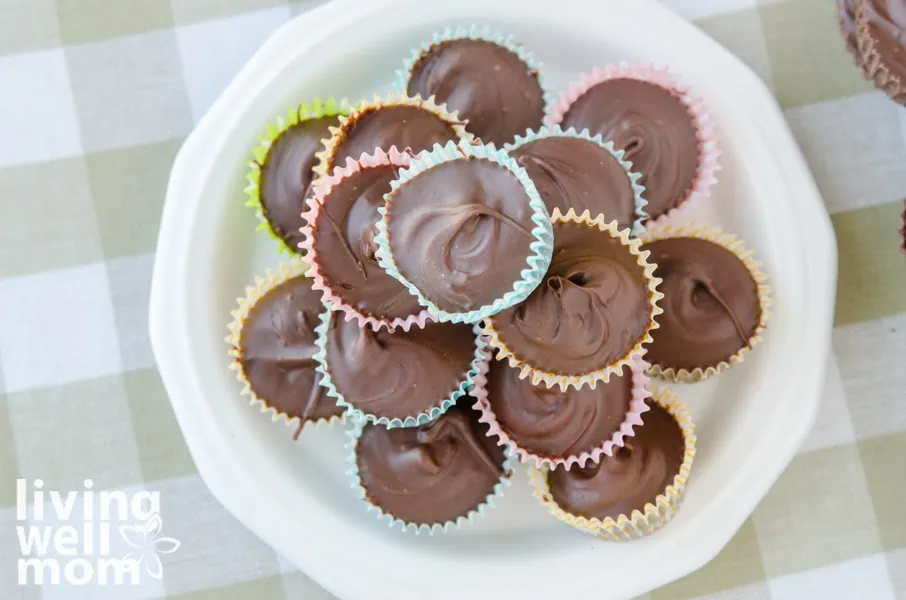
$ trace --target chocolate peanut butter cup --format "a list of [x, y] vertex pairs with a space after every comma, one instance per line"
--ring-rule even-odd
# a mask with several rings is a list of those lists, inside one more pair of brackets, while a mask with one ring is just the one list
[[656, 265], [655, 275], [661, 279], [663, 313], [658, 319], [660, 327], [653, 335], [645, 358], [652, 364], [651, 373], [669, 379], [689, 382], [702, 380], [741, 362], [746, 352], [760, 341], [768, 319], [771, 302], [767, 278], [756, 261], [740, 240], [717, 229], [690, 225], [670, 226], [649, 230], [642, 238], [644, 249], [650, 252], [649, 260]]
[[906, 107], [906, 0], [857, 0], [856, 5], [856, 37], [863, 68], [866, 75], [880, 89], [896, 102]]
[[316, 329], [318, 351], [314, 357], [318, 364], [317, 369], [322, 376], [320, 382], [339, 405], [347, 409], [350, 418], [375, 423], [389, 428], [417, 426], [437, 418], [473, 389], [480, 364], [486, 359], [486, 344], [471, 326], [463, 324], [429, 322], [423, 328], [378, 330], [360, 326], [355, 320], [343, 319], [341, 313], [323, 313]]
[[376, 329], [383, 327], [408, 329], [412, 326], [423, 327], [429, 315], [405, 286], [385, 272], [375, 257], [377, 246], [374, 240], [380, 208], [400, 168], [409, 167], [411, 157], [391, 147], [389, 153], [379, 149], [373, 154], [362, 155], [358, 161], [347, 159], [345, 166], [335, 168], [327, 179], [322, 179], [314, 194], [308, 201], [304, 217], [306, 224], [301, 231], [303, 241], [300, 246], [304, 251], [310, 267], [307, 275], [313, 279], [313, 288], [323, 292], [322, 301], [332, 310], [342, 311], [349, 318], [354, 318], [360, 326]]
[[619, 230], [615, 222], [606, 223], [601, 215], [592, 220], [587, 211], [580, 216], [571, 210], [564, 215], [555, 208], [552, 219], [554, 231], [554, 250], [550, 266], [540, 285], [526, 300], [485, 320], [484, 332], [500, 360], [505, 360], [534, 384], [556, 385], [563, 389], [604, 382], [643, 353], [643, 346], [651, 341], [651, 331], [657, 327], [658, 303], [661, 297], [653, 265], [648, 262], [638, 239], [631, 238], [628, 229]]
[[503, 452], [486, 434], [486, 426], [478, 421], [478, 413], [470, 408], [474, 398], [466, 397], [438, 419], [415, 427], [388, 429], [379, 425], [357, 423], [351, 434], [350, 460], [357, 491], [370, 510], [393, 526], [419, 533], [445, 531], [470, 523], [493, 505], [510, 481], [512, 469]]
[[345, 412], [319, 383], [321, 376], [316, 370], [317, 364], [314, 357], [318, 350], [316, 328], [325, 309], [320, 303], [320, 293], [312, 289], [311, 280], [301, 275], [306, 267], [300, 260], [296, 259], [276, 270], [269, 270], [264, 277], [256, 278], [255, 286], [249, 287], [232, 316], [227, 341], [233, 362], [230, 367], [243, 385], [242, 394], [250, 398], [250, 404], [271, 415], [274, 420], [281, 418], [288, 424], [296, 424], [296, 438], [308, 422], [331, 422]]
[[616, 220], [619, 228], [629, 228], [636, 234], [644, 230], [642, 223], [647, 217], [645, 210], [644, 188], [638, 182], [642, 174], [633, 172], [631, 163], [624, 159], [625, 151], [615, 150], [612, 142], [604, 142], [600, 135], [591, 136], [586, 130], [578, 134], [574, 128], [566, 131], [555, 125], [517, 137], [516, 141], [505, 148], [510, 154], [528, 173], [550, 212], [557, 208], [564, 213], [572, 209], [579, 215], [588, 209], [593, 217], [602, 214], [606, 221]]
[[424, 99], [420, 96], [413, 96], [390, 94], [383, 98], [376, 96], [369, 102], [363, 100], [358, 107], [341, 117], [337, 126], [331, 128], [330, 135], [318, 157], [319, 161], [316, 168], [318, 178], [326, 178], [335, 166], [345, 165], [347, 158], [357, 160], [364, 154], [372, 154], [379, 149], [386, 151], [395, 146], [399, 152], [415, 154], [432, 149], [435, 145], [453, 141], [474, 139], [456, 113], [449, 113], [444, 105], [438, 105], [433, 98]]
[[642, 174], [640, 182], [645, 188], [646, 210], [651, 220], [656, 220], [669, 214], [693, 197], [709, 195], [718, 167], [718, 153], [713, 124], [702, 102], [692, 97], [685, 88], [677, 84], [666, 70], [658, 70], [648, 66], [630, 66], [622, 64], [594, 70], [571, 85], [552, 109], [547, 123], [581, 131], [587, 128], [592, 135], [601, 135], [604, 140], [613, 142], [614, 147], [625, 152], [624, 159], [633, 164], [633, 170]]
[[245, 190], [248, 197], [247, 205], [255, 210], [260, 222], [259, 228], [268, 231], [284, 253], [299, 254], [300, 228], [305, 224], [302, 215], [306, 199], [310, 197], [316, 177], [317, 154], [322, 151], [325, 140], [331, 136], [330, 127], [338, 125], [340, 117], [353, 109], [347, 101], [328, 98], [325, 102], [318, 99], [295, 108], [268, 126], [266, 135], [254, 150], [248, 178], [249, 184]]
[[503, 151], [492, 146], [450, 142], [412, 160], [410, 168], [401, 170], [388, 195], [377, 228], [378, 260], [385, 270], [404, 284], [430, 313], [443, 321], [474, 323], [521, 301], [537, 286], [550, 261], [552, 232], [548, 213], [528, 175]]
[[434, 97], [465, 120], [467, 129], [485, 143], [493, 143], [499, 147], [527, 131], [540, 128], [545, 115], [546, 95], [537, 64], [531, 55], [515, 42], [512, 36], [506, 37], [489, 29], [474, 26], [470, 28], [447, 29], [434, 35], [430, 41], [414, 51], [400, 75], [403, 82], [400, 87], [410, 96]]
[[642, 426], [636, 428], [634, 437], [627, 438], [625, 445], [596, 463], [568, 470], [530, 469], [530, 477], [536, 496], [556, 518], [588, 534], [616, 541], [637, 539], [652, 533], [663, 526], [673, 517], [681, 503], [694, 458], [696, 440], [691, 417], [676, 397], [665, 389], [658, 389], [649, 401], [650, 410], [644, 413]]
[[606, 383], [563, 390], [541, 384], [535, 385], [504, 361], [490, 360], [483, 364], [477, 380], [476, 403], [474, 407], [482, 413], [481, 421], [489, 425], [489, 434], [523, 461], [542, 466], [573, 468], [597, 462], [623, 445], [625, 438], [634, 434], [633, 428], [641, 425], [644, 417], [643, 412], [649, 410], [644, 400], [651, 395], [647, 387], [650, 381], [646, 374], [648, 364], [639, 359], [630, 366], [625, 366]]

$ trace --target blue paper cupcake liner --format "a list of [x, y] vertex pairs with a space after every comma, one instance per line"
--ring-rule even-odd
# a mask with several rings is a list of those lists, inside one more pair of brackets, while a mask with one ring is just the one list
[[349, 420], [382, 425], [388, 428], [411, 427], [430, 422], [441, 416], [461, 398], [472, 391], [483, 361], [487, 359], [488, 353], [486, 339], [481, 335], [477, 325], [473, 327], [475, 338], [475, 346], [474, 355], [469, 368], [460, 384], [450, 395], [443, 399], [435, 406], [421, 413], [409, 416], [404, 419], [383, 417], [363, 411], [345, 399], [344, 395], [337, 390], [330, 372], [327, 356], [327, 335], [332, 315], [343, 319], [343, 314], [326, 311], [320, 317], [320, 322], [314, 331], [317, 335], [316, 344], [318, 348], [314, 358], [317, 363], [316, 371], [321, 374], [320, 385], [326, 388], [329, 395], [334, 398], [339, 406], [345, 409]]
[[[402, 283], [432, 315], [440, 321], [476, 323], [525, 300], [543, 279], [551, 260], [553, 249], [553, 232], [549, 213], [534, 184], [524, 169], [503, 150], [499, 150], [493, 145], [479, 145], [467, 141], [455, 142], [451, 141], [443, 146], [436, 144], [433, 150], [412, 159], [409, 169], [400, 169], [398, 178], [391, 183], [391, 191], [385, 195], [385, 205], [377, 209], [380, 215], [376, 228], [375, 242], [377, 246], [376, 257], [387, 273]], [[505, 168], [514, 174], [523, 186], [534, 214], [530, 217], [534, 225], [532, 233], [536, 239], [530, 245], [530, 254], [526, 260], [526, 268], [521, 271], [519, 280], [514, 282], [513, 289], [491, 303], [470, 311], [453, 313], [442, 310], [432, 302], [398, 270], [391, 245], [389, 233], [389, 208], [393, 202], [392, 198], [396, 191], [414, 178], [436, 166], [457, 160], [465, 160], [471, 158], [488, 160]]]
[[431, 37], [413, 49], [409, 57], [403, 59], [403, 68], [396, 71], [396, 82], [394, 88], [398, 93], [406, 93], [409, 79], [412, 69], [418, 61], [434, 47], [453, 40], [464, 39], [488, 42], [502, 47], [516, 55], [536, 76], [542, 91], [545, 108], [545, 117], [547, 113], [547, 108], [553, 105], [557, 98], [552, 88], [545, 81], [542, 70], [542, 63], [536, 59], [533, 53], [529, 51], [511, 35], [506, 35], [488, 26], [481, 26], [474, 24], [470, 26], [447, 27], [440, 31], [434, 32]]
[[482, 504], [469, 512], [453, 520], [442, 523], [429, 524], [408, 522], [397, 518], [370, 502], [367, 496], [367, 492], [362, 484], [358, 469], [356, 451], [358, 440], [366, 424], [361, 421], [350, 419], [352, 426], [347, 432], [349, 439], [346, 445], [348, 455], [347, 460], [350, 466], [347, 472], [351, 480], [351, 486], [360, 500], [365, 504], [367, 512], [374, 514], [392, 529], [398, 528], [403, 531], [413, 532], [418, 535], [424, 533], [431, 535], [438, 533], [445, 533], [473, 523], [475, 519], [485, 515], [488, 510], [496, 507], [496, 502], [511, 484], [514, 471], [518, 462], [512, 454], [507, 454], [503, 466], [504, 474]]
[[649, 202], [644, 198], [645, 187], [638, 182], [642, 174], [632, 170], [633, 166], [631, 162], [625, 159], [625, 151], [615, 149], [612, 141], [605, 142], [601, 134], [592, 136], [587, 129], [578, 133], [574, 127], [564, 130], [558, 125], [543, 127], [536, 131], [529, 131], [523, 136], [517, 136], [513, 142], [505, 145], [504, 149], [509, 152], [539, 139], [562, 137], [582, 139], [596, 144], [607, 151], [621, 166], [625, 170], [633, 191], [636, 217], [631, 227], [631, 233], [638, 236], [646, 231], [644, 222], [649, 218], [645, 208]]

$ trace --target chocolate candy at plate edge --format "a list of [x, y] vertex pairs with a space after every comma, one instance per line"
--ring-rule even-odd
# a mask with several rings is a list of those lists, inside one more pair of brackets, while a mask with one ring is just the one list
[[528, 173], [549, 211], [558, 208], [564, 213], [573, 208], [578, 215], [589, 209], [592, 218], [602, 213], [607, 221], [616, 220], [620, 228], [629, 228], [637, 217], [634, 188], [628, 172], [610, 152], [595, 141], [565, 135], [538, 138], [512, 149], [510, 153]]
[[481, 39], [458, 38], [444, 41], [433, 45], [423, 53], [410, 69], [407, 92], [411, 96], [434, 97], [468, 122], [467, 129], [486, 143], [493, 143], [500, 146], [528, 130], [540, 128], [544, 116], [545, 96], [537, 72], [516, 53], [500, 44]]
[[649, 282], [636, 254], [608, 232], [583, 223], [566, 222], [554, 224], [554, 251], [551, 264], [543, 281], [524, 302], [501, 312], [490, 318], [491, 325], [511, 353], [536, 370], [559, 375], [578, 375], [602, 369], [619, 361], [644, 339], [652, 321]]
[[390, 191], [390, 183], [397, 175], [397, 167], [391, 164], [372, 166], [363, 166], [339, 181], [327, 192], [312, 225], [312, 246], [319, 276], [335, 296], [361, 314], [384, 320], [403, 319], [423, 311], [416, 298], [399, 282], [386, 273], [378, 264], [375, 258], [376, 247], [374, 243], [375, 225], [379, 218], [377, 208], [384, 205], [384, 195]]
[[326, 367], [335, 388], [343, 397], [344, 402], [365, 413], [391, 421], [395, 419], [405, 422], [408, 417], [415, 417], [438, 407], [465, 383], [475, 360], [476, 346], [475, 334], [469, 325], [428, 322], [424, 328], [385, 330], [375, 331], [368, 327], [362, 327], [354, 320], [347, 321], [335, 312], [331, 317], [325, 340]]
[[655, 276], [663, 280], [659, 289], [664, 295], [661, 305], [664, 312], [657, 319], [660, 327], [652, 333], [653, 341], [648, 347], [647, 361], [664, 368], [692, 370], [716, 366], [749, 345], [761, 323], [762, 311], [757, 283], [745, 263], [732, 251], [712, 241], [686, 237], [676, 237], [649, 242], [642, 247], [651, 252], [649, 261], [656, 264]]
[[644, 512], [646, 503], [652, 503], [672, 485], [684, 462], [686, 446], [682, 429], [673, 416], [657, 403], [651, 402], [649, 411], [644, 413], [642, 426], [636, 427], [634, 436], [625, 438], [624, 448], [614, 448], [613, 456], [602, 456], [598, 464], [589, 463], [585, 467], [575, 466], [571, 470], [555, 469], [549, 473], [548, 482], [551, 496], [561, 509], [573, 515], [602, 520], [609, 518], [616, 519], [621, 515], [630, 516], [635, 509]]
[[522, 271], [528, 267], [528, 259], [536, 253], [531, 246], [537, 239], [533, 232], [535, 210], [524, 185], [512, 171], [490, 160], [472, 157], [442, 163], [421, 172], [404, 183], [388, 197], [387, 207], [388, 239], [398, 271], [439, 309], [451, 313], [463, 313], [489, 305], [513, 290], [515, 283], [523, 278]]
[[273, 141], [260, 166], [259, 194], [262, 213], [274, 232], [294, 251], [302, 240], [299, 231], [304, 224], [302, 216], [305, 201], [311, 194], [315, 176], [313, 171], [317, 161], [316, 154], [323, 149], [323, 140], [330, 137], [329, 127], [339, 124], [339, 116], [325, 116], [304, 120], [291, 126]]
[[534, 386], [528, 378], [520, 378], [518, 369], [510, 367], [506, 361], [496, 360], [490, 362], [486, 385], [487, 401], [501, 430], [522, 449], [536, 456], [551, 459], [559, 459], [578, 456], [603, 446], [621, 426], [627, 417], [633, 397], [633, 375], [629, 366], [624, 366], [621, 374], [613, 375], [607, 383], [599, 382], [593, 390], [590, 386], [562, 390], [558, 387], [548, 387], [543, 383]]
[[588, 128], [592, 135], [600, 134], [604, 140], [612, 141], [616, 149], [626, 151], [625, 160], [632, 162], [632, 170], [642, 175], [639, 183], [645, 187], [646, 211], [653, 220], [683, 203], [692, 192], [698, 176], [698, 166], [701, 159], [696, 120], [682, 99], [670, 90], [649, 82], [630, 78], [616, 78], [603, 81], [590, 88], [575, 101], [564, 114], [561, 125], [564, 129], [572, 127], [579, 131]]
[[408, 523], [432, 525], [452, 522], [479, 508], [494, 491], [501, 479], [506, 476], [503, 450], [486, 436], [486, 425], [478, 423], [478, 414], [469, 407], [476, 400], [467, 396], [436, 420], [416, 427], [388, 429], [380, 425], [365, 425], [356, 443], [356, 464], [360, 481], [368, 501], [399, 520]]
[[302, 419], [296, 436], [306, 422], [339, 416], [344, 412], [319, 384], [320, 374], [316, 372], [315, 354], [318, 350], [315, 331], [322, 311], [321, 294], [311, 288], [311, 280], [302, 276], [298, 276], [282, 283], [266, 293], [253, 306], [242, 324], [238, 347], [239, 353], [238, 361], [244, 377], [256, 397], [281, 414]]
[[856, 5], [857, 40], [864, 70], [867, 76], [872, 79], [877, 87], [887, 93], [895, 102], [906, 106], [906, 0], [859, 0]]

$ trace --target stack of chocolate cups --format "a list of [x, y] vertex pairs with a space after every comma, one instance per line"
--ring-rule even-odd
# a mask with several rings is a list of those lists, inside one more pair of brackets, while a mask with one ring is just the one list
[[673, 391], [651, 380], [696, 382], [739, 364], [764, 333], [770, 301], [765, 275], [739, 240], [712, 227], [680, 223], [685, 207], [708, 195], [719, 167], [715, 131], [704, 105], [666, 71], [648, 66], [609, 66], [583, 75], [556, 98], [547, 88], [534, 57], [510, 37], [473, 26], [437, 32], [403, 61], [396, 93], [355, 104], [332, 100], [306, 103], [272, 125], [253, 153], [247, 193], [262, 226], [291, 259], [247, 288], [228, 328], [231, 364], [253, 406], [294, 426], [297, 438], [308, 423], [347, 426], [350, 483], [366, 507], [393, 526], [417, 532], [442, 532], [474, 522], [506, 490], [518, 462], [526, 463], [536, 496], [554, 517], [589, 534], [612, 540], [636, 539], [664, 525], [679, 508], [694, 459], [696, 439], [691, 417]]

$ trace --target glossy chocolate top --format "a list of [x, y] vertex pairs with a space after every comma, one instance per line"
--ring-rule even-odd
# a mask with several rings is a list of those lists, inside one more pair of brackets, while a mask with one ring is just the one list
[[515, 136], [540, 127], [544, 116], [545, 98], [537, 74], [513, 52], [497, 44], [483, 40], [457, 39], [436, 44], [416, 62], [411, 70], [407, 91], [410, 96], [421, 94], [424, 98], [435, 96], [438, 102], [446, 103], [449, 111], [459, 111], [459, 116], [468, 121], [467, 129], [486, 143], [493, 143], [499, 146], [513, 140]]
[[901, 81], [902, 101], [906, 103], [906, 0], [865, 0], [861, 3], [864, 8], [869, 34], [874, 39], [876, 51], [880, 55], [882, 62], [894, 76], [898, 77]]
[[239, 342], [240, 357], [239, 362], [252, 390], [257, 397], [281, 413], [307, 421], [341, 415], [342, 411], [318, 383], [320, 376], [315, 370], [317, 364], [313, 357], [317, 351], [315, 330], [322, 309], [320, 292], [312, 290], [310, 279], [301, 276], [289, 280], [266, 293], [251, 309], [242, 327]]
[[331, 165], [345, 165], [347, 156], [357, 160], [365, 153], [372, 154], [379, 148], [388, 151], [393, 145], [401, 152], [408, 150], [415, 153], [432, 148], [436, 144], [458, 139], [458, 134], [452, 125], [430, 111], [416, 106], [396, 105], [374, 107], [360, 113], [344, 127], [341, 139], [335, 149]]
[[369, 501], [395, 517], [409, 523], [426, 524], [442, 524], [466, 515], [483, 504], [503, 475], [503, 450], [486, 436], [487, 426], [478, 422], [478, 414], [469, 407], [475, 400], [467, 396], [437, 420], [417, 427], [388, 429], [378, 425], [365, 426], [358, 443], [356, 460], [361, 481]]
[[665, 409], [654, 403], [650, 403], [650, 410], [642, 414], [644, 425], [636, 428], [634, 436], [625, 438], [625, 447], [615, 448], [613, 457], [603, 456], [598, 464], [584, 467], [574, 466], [571, 470], [559, 469], [551, 471], [548, 481], [552, 498], [565, 511], [573, 515], [599, 519], [616, 518], [622, 515], [630, 516], [633, 510], [643, 511], [647, 503], [654, 504], [658, 495], [663, 494], [679, 473], [685, 456], [685, 441], [679, 424]]
[[317, 162], [315, 156], [322, 148], [324, 139], [330, 137], [328, 127], [339, 124], [337, 115], [306, 120], [290, 127], [272, 143], [260, 168], [259, 194], [263, 214], [270, 224], [272, 229], [291, 249], [296, 250], [301, 241], [300, 228], [305, 224], [301, 215], [305, 210], [304, 201], [311, 195], [313, 179], [313, 168]]
[[375, 260], [375, 225], [379, 217], [377, 210], [384, 202], [384, 194], [390, 191], [390, 183], [396, 176], [396, 168], [390, 165], [364, 168], [340, 181], [330, 192], [325, 199], [313, 231], [317, 263], [326, 284], [343, 302], [353, 307], [363, 314], [385, 319], [402, 318], [420, 313], [423, 309], [403, 285], [386, 273]]
[[732, 252], [717, 244], [708, 241], [690, 238], [672, 238], [649, 243], [643, 247], [651, 251], [649, 261], [658, 264], [654, 275], [664, 280], [659, 288], [665, 297], [660, 304], [664, 311], [657, 319], [660, 327], [652, 332], [653, 343], [648, 346], [647, 361], [661, 366], [691, 370], [697, 367], [706, 368], [728, 359], [748, 344], [759, 324], [761, 315], [757, 286], [745, 264]]
[[533, 213], [525, 188], [515, 175], [504, 167], [485, 159], [469, 158], [440, 164], [423, 172], [404, 184], [389, 198], [388, 209], [390, 245], [400, 273], [419, 289], [426, 298], [446, 312], [466, 312], [490, 304], [510, 291], [528, 265], [527, 260], [533, 253], [529, 245], [533, 242]]
[[391, 333], [384, 329], [376, 332], [368, 327], [361, 328], [355, 320], [348, 321], [334, 313], [327, 334], [326, 355], [328, 368], [335, 386], [347, 402], [362, 411], [380, 417], [404, 419], [421, 413], [439, 405], [462, 384], [474, 358], [475, 339], [471, 326], [449, 323], [428, 323], [424, 329], [412, 328], [408, 332], [398, 329]]
[[630, 178], [623, 167], [607, 150], [596, 143], [581, 138], [559, 137], [537, 139], [511, 151], [511, 155], [524, 167], [535, 184], [549, 211], [559, 208], [564, 214], [571, 208], [581, 215], [587, 208], [593, 218], [603, 213], [607, 221], [616, 220], [621, 228], [630, 227], [636, 217], [635, 197]]
[[533, 386], [529, 378], [520, 379], [518, 369], [509, 367], [506, 361], [494, 360], [490, 365], [487, 384], [487, 398], [502, 430], [523, 449], [539, 456], [553, 459], [575, 456], [602, 446], [618, 430], [625, 419], [632, 399], [632, 372], [625, 366], [620, 376], [612, 376], [608, 383], [599, 382], [594, 390], [587, 386], [578, 389], [570, 387], [565, 393], [557, 387], [549, 388], [542, 384]]
[[494, 315], [491, 320], [502, 341], [517, 357], [535, 368], [548, 372], [567, 375], [579, 375], [603, 368], [620, 360], [643, 338], [651, 320], [648, 283], [636, 256], [608, 233], [591, 226], [572, 223], [562, 223], [554, 226], [554, 252], [550, 268], [541, 284], [523, 303]]
[[564, 116], [561, 126], [565, 128], [573, 127], [579, 131], [588, 128], [592, 134], [601, 134], [604, 140], [613, 141], [616, 148], [626, 150], [626, 158], [642, 176], [639, 182], [645, 186], [646, 210], [653, 219], [684, 201], [690, 193], [696, 177], [699, 157], [698, 139], [694, 119], [683, 102], [670, 91], [653, 84], [632, 79], [614, 79], [597, 84], [577, 99]]

